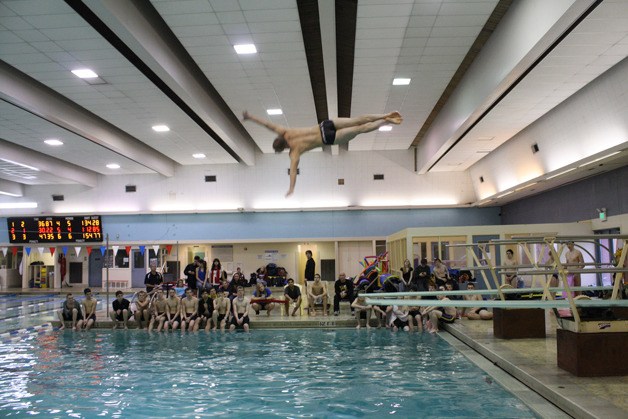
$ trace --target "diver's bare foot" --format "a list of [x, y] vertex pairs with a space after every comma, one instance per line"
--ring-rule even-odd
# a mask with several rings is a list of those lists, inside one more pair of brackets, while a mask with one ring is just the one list
[[403, 119], [401, 115], [398, 111], [396, 111], [389, 113], [384, 119], [388, 122], [389, 122], [393, 124], [400, 124], [403, 120]]
[[366, 327], [367, 329], [371, 329], [371, 327], [367, 322]]
[[358, 324], [356, 327], [356, 329], [360, 329], [362, 327]]
[[309, 314], [311, 317], [315, 317], [316, 316], [316, 312], [313, 310], [312, 309], [309, 313]]
[[113, 328], [114, 330], [117, 329], [118, 325], [117, 322], [114, 322]]
[[65, 328], [65, 327], [64, 323], [61, 323], [61, 325], [59, 329], [60, 330], [64, 330]]

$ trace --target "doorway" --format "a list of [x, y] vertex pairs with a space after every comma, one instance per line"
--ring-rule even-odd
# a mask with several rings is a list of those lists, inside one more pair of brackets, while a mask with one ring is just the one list
[[102, 270], [104, 262], [103, 257], [101, 251], [95, 250], [90, 253], [89, 258], [89, 270], [88, 283], [90, 287], [102, 287]]
[[83, 277], [83, 263], [81, 262], [70, 262], [69, 265], [69, 283], [72, 284], [82, 284], [83, 280], [82, 275]]

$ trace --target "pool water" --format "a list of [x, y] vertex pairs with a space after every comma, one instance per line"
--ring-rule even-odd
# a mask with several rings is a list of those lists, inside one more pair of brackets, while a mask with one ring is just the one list
[[478, 417], [521, 418], [537, 417], [523, 403], [493, 381], [482, 371], [437, 335], [395, 333], [385, 330], [254, 330], [251, 334], [231, 333], [161, 334], [135, 330], [76, 332], [67, 330], [28, 338], [16, 343], [0, 345], [0, 412], [6, 416], [23, 416], [39, 414], [45, 417], [234, 417], [324, 417], [343, 418], [384, 416], [422, 418]]

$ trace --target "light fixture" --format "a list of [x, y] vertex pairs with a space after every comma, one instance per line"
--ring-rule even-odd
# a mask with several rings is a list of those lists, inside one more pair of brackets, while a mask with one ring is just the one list
[[576, 169], [574, 168], [570, 168], [572, 169], [569, 169], [551, 176], [550, 176], [545, 179], [549, 180], [567, 173], [572, 171]]
[[0, 158], [0, 160], [16, 165], [29, 169], [36, 171], [39, 171], [39, 169], [35, 167], [20, 163], [10, 160], [4, 158]]
[[39, 205], [35, 202], [17, 202], [15, 203], [0, 203], [0, 209], [18, 209], [37, 208], [38, 206]]
[[120, 167], [120, 165], [116, 163], [110, 163], [106, 165], [107, 168], [112, 169], [119, 169]]
[[20, 197], [24, 195], [18, 194], [16, 194], [4, 191], [0, 191], [0, 195], [3, 195], [15, 197]]
[[95, 72], [90, 69], [76, 69], [71, 71], [73, 74], [82, 79], [98, 78], [97, 77], [99, 76]]
[[170, 131], [170, 128], [166, 125], [156, 125], [152, 126], [152, 129], [157, 132], [166, 132]]
[[272, 109], [267, 109], [266, 111], [268, 115], [282, 115], [283, 113], [282, 109], [276, 108]]
[[193, 158], [198, 159], [202, 159], [206, 158], [206, 155], [203, 153], [196, 153], [192, 155]]
[[393, 81], [392, 85], [409, 85], [411, 81], [411, 79], [409, 78], [394, 78]]
[[515, 189], [515, 191], [519, 191], [525, 189], [529, 187], [537, 184], [539, 182], [535, 182], [531, 183], [521, 187]]
[[64, 144], [63, 142], [57, 139], [46, 139], [48, 140], [44, 140], [44, 143], [51, 146], [60, 146]]
[[496, 198], [499, 198], [497, 199], [504, 197], [513, 193], [515, 191], [509, 191], [507, 192], [497, 196]]
[[384, 132], [388, 132], [392, 130], [392, 126], [388, 125], [384, 125], [384, 126], [379, 127], [379, 131]]
[[620, 153], [620, 151], [615, 151], [617, 152], [612, 153], [583, 164], [577, 167], [581, 168], [594, 163], [610, 157]]
[[237, 54], [241, 55], [246, 54], [252, 54], [257, 53], [257, 50], [254, 44], [237, 44], [239, 45], [234, 45], [234, 48]]

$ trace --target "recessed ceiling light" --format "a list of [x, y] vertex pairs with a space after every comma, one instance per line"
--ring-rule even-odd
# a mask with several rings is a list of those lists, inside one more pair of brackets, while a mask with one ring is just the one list
[[239, 45], [234, 45], [234, 50], [235, 48], [236, 53], [241, 55], [244, 54], [252, 54], [257, 53], [257, 50], [254, 44], [237, 44]]
[[107, 168], [112, 169], [119, 169], [120, 167], [120, 165], [116, 163], [110, 163], [106, 165]]
[[16, 165], [29, 169], [36, 171], [39, 171], [39, 169], [35, 167], [20, 163], [10, 160], [4, 158], [0, 158], [0, 160]]
[[282, 115], [283, 113], [282, 109], [276, 108], [272, 109], [267, 109], [266, 111], [268, 115]]
[[390, 131], [392, 130], [392, 126], [388, 125], [384, 125], [379, 128], [379, 131], [386, 132]]
[[206, 158], [206, 155], [202, 153], [196, 153], [192, 155], [194, 157], [192, 158], [198, 159], [202, 159]]
[[170, 128], [166, 125], [156, 125], [152, 127], [153, 130], [157, 132], [165, 132], [170, 131]]
[[51, 146], [60, 146], [64, 144], [63, 142], [57, 139], [46, 139], [48, 140], [44, 140], [44, 143]]
[[99, 76], [95, 72], [90, 69], [77, 69], [70, 71], [78, 77], [84, 79], [96, 78]]
[[393, 80], [393, 85], [409, 85], [411, 81], [411, 79], [409, 78], [396, 78], [394, 79]]

